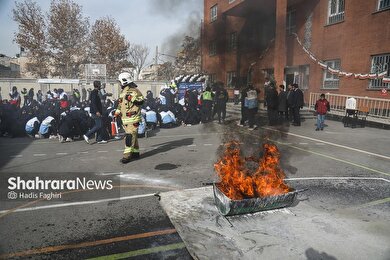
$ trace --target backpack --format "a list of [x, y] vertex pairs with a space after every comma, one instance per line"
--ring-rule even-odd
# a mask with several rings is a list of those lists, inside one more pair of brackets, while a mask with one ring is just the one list
[[245, 97], [245, 99], [244, 106], [248, 108], [249, 109], [257, 108], [258, 107], [258, 103], [257, 94], [256, 90], [249, 90], [247, 93], [247, 97]]

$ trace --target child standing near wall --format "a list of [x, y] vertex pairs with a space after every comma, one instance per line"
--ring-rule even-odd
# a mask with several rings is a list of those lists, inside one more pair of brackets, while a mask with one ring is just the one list
[[321, 94], [320, 97], [320, 99], [316, 101], [315, 108], [317, 115], [317, 126], [315, 130], [317, 131], [321, 130], [322, 131], [324, 127], [325, 116], [328, 111], [330, 111], [330, 105], [328, 101], [326, 100], [325, 95], [326, 94]]

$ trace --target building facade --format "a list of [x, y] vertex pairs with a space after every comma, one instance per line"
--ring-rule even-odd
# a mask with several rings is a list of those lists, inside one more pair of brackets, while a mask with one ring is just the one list
[[209, 75], [210, 81], [223, 81], [227, 86], [240, 88], [250, 82], [261, 90], [265, 77], [273, 78], [278, 84], [298, 83], [305, 93], [305, 98], [310, 92], [321, 93], [328, 93], [385, 98], [390, 97], [381, 95], [382, 91], [390, 88], [388, 81], [390, 74], [390, 7], [390, 0], [204, 0], [204, 21], [202, 27], [202, 70]]

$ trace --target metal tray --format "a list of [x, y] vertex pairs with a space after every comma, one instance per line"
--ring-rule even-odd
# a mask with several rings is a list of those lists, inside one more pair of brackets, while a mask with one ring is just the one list
[[251, 213], [268, 210], [291, 206], [294, 202], [298, 193], [296, 190], [291, 190], [290, 192], [283, 194], [274, 196], [253, 198], [240, 200], [233, 200], [227, 197], [217, 186], [214, 182], [213, 187], [215, 204], [221, 214], [225, 216], [229, 216], [234, 215]]

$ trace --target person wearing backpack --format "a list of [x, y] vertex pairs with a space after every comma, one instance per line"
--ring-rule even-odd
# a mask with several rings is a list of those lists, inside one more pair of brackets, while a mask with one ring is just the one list
[[247, 115], [249, 126], [249, 130], [254, 130], [258, 127], [255, 124], [255, 116], [258, 110], [258, 98], [259, 90], [254, 88], [252, 84], [251, 83], [248, 87], [245, 98], [244, 105], [246, 107]]
[[317, 131], [321, 130], [322, 131], [324, 127], [325, 116], [328, 111], [330, 111], [330, 105], [328, 101], [326, 100], [325, 95], [326, 94], [321, 94], [320, 97], [320, 99], [316, 101], [315, 108], [317, 115], [317, 126], [315, 130]]

